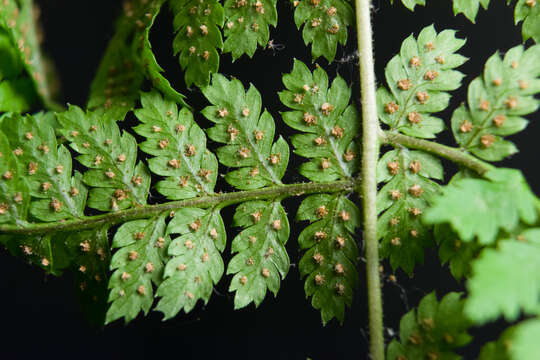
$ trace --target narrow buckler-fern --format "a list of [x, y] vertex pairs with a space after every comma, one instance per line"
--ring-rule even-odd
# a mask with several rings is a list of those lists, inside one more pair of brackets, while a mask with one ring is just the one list
[[[370, 358], [376, 360], [460, 359], [464, 358], [518, 360], [539, 358], [540, 350], [540, 203], [521, 171], [493, 165], [518, 153], [517, 137], [538, 114], [540, 82], [540, 0], [510, 0], [523, 42], [490, 56], [472, 81], [462, 71], [470, 53], [461, 33], [431, 24], [406, 37], [381, 74], [376, 74], [373, 51], [372, 1], [366, 0], [294, 0], [282, 5], [275, 0], [125, 0], [90, 89], [87, 105], [59, 104], [54, 80], [39, 45], [41, 32], [32, 0], [2, 0], [0, 6], [0, 241], [10, 253], [54, 276], [71, 271], [89, 318], [100, 325], [123, 319], [126, 324], [154, 310], [165, 320], [199, 310], [213, 299], [215, 287], [226, 284], [233, 308], [259, 307], [269, 296], [277, 297], [281, 286], [302, 282], [306, 299], [319, 313], [324, 326], [330, 321], [345, 322], [347, 309], [367, 298]], [[276, 48], [272, 35], [286, 21], [312, 57], [306, 61], [292, 58], [281, 72], [281, 89], [276, 93], [254, 85], [242, 74], [227, 73], [222, 63], [256, 59]], [[438, 256], [438, 271], [451, 274], [457, 282], [449, 293], [429, 289], [416, 308], [406, 310], [396, 332], [383, 326], [383, 287], [426, 270], [423, 260]], [[171, 18], [172, 44], [166, 44], [183, 76], [176, 80], [157, 61], [153, 25]], [[495, 320], [510, 326], [498, 337], [471, 355], [472, 334], [484, 333], [482, 326]], [[490, 0], [452, 0], [453, 12], [474, 22], [481, 7], [487, 11]], [[325, 65], [358, 61], [359, 82]], [[401, 0], [409, 10], [430, 4], [425, 0]], [[278, 108], [264, 106], [280, 100]]]

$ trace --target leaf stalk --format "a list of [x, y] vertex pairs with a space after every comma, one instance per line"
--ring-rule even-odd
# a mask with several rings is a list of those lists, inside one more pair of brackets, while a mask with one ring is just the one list
[[120, 211], [77, 219], [48, 223], [31, 223], [24, 227], [16, 225], [0, 225], [0, 235], [7, 234], [30, 235], [42, 234], [58, 232], [75, 231], [114, 225], [137, 219], [149, 218], [166, 211], [173, 211], [187, 207], [207, 208], [218, 205], [222, 207], [247, 201], [254, 200], [270, 199], [278, 197], [286, 198], [316, 193], [332, 193], [346, 191], [353, 191], [357, 186], [358, 180], [346, 180], [327, 183], [300, 183], [269, 187], [261, 189], [223, 193], [218, 193], [180, 201], [173, 201], [161, 204], [147, 205]]
[[362, 142], [362, 181], [360, 188], [363, 200], [364, 234], [368, 296], [369, 318], [370, 350], [371, 360], [384, 360], [384, 347], [382, 301], [379, 268], [379, 248], [377, 232], [377, 208], [376, 204], [377, 188], [376, 168], [379, 156], [379, 126], [377, 112], [375, 75], [373, 49], [372, 44], [373, 40], [371, 20], [371, 0], [355, 0], [359, 59], [360, 81], [361, 92], [363, 137]]
[[422, 150], [461, 165], [476, 172], [480, 175], [483, 175], [496, 167], [483, 161], [473, 156], [468, 154], [460, 149], [448, 146], [434, 142], [416, 138], [390, 131], [380, 131], [379, 134], [380, 139], [383, 143], [393, 145], [400, 145], [411, 149]]

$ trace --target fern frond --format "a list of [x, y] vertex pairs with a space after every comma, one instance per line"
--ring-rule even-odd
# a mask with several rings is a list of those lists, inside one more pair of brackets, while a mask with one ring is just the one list
[[452, 117], [452, 129], [457, 142], [464, 149], [485, 160], [492, 161], [498, 161], [518, 151], [514, 144], [503, 139], [504, 136], [515, 134], [526, 127], [528, 121], [521, 116], [535, 112], [540, 105], [540, 101], [533, 96], [540, 92], [540, 45], [535, 45], [526, 50], [521, 46], [510, 49], [502, 60], [497, 53], [487, 61], [483, 76], [473, 80], [469, 87], [468, 94], [468, 108], [464, 104], [456, 110]]
[[[426, 0], [401, 0], [401, 1], [405, 7], [406, 7], [413, 12], [416, 6], [417, 5], [423, 6], [426, 4]], [[390, 0], [390, 3], [393, 4], [394, 0]]]
[[236, 209], [234, 217], [234, 225], [244, 228], [234, 239], [232, 243], [231, 251], [238, 254], [233, 257], [229, 263], [226, 274], [234, 274], [228, 291], [236, 291], [234, 302], [235, 309], [242, 308], [253, 302], [257, 306], [262, 302], [268, 289], [276, 296], [280, 286], [280, 278], [283, 279], [288, 273], [290, 262], [285, 246], [289, 237], [290, 229], [287, 216], [279, 200], [270, 201], [253, 201], [240, 204]]
[[63, 271], [71, 264], [73, 259], [70, 255], [70, 250], [65, 240], [67, 234], [46, 234], [42, 235], [27, 236], [11, 235], [0, 235], [0, 241], [9, 251], [13, 255], [23, 259], [32, 264], [41, 268], [48, 273], [56, 275], [61, 275]]
[[[162, 73], [164, 70], [158, 63], [156, 58], [152, 50], [152, 46], [150, 42], [150, 31], [162, 7], [162, 5], [165, 0], [158, 0], [154, 4], [145, 15], [146, 17], [151, 16], [150, 21], [147, 23], [142, 32], [142, 38], [141, 42], [143, 42], [136, 47], [140, 50], [140, 61], [146, 73], [147, 78], [151, 81], [153, 86], [164, 94], [168, 98], [175, 101], [179, 104], [186, 106], [188, 106], [185, 101], [185, 96], [180, 93], [173, 88], [168, 80], [164, 77]], [[140, 39], [141, 39], [141, 35], [136, 35]]]
[[319, 194], [310, 196], [303, 200], [298, 210], [297, 220], [309, 220], [311, 224], [303, 230], [298, 239], [300, 247], [307, 250], [300, 261], [299, 268], [302, 277], [307, 276], [304, 287], [307, 296], [312, 296], [312, 302], [313, 308], [320, 309], [323, 325], [335, 317], [343, 323], [345, 306], [351, 306], [354, 290], [358, 285], [358, 275], [356, 269], [358, 254], [358, 248], [353, 237], [355, 229], [360, 226], [360, 213], [356, 205], [346, 198], [344, 194]]
[[[487, 9], [490, 3], [490, 0], [453, 0], [453, 9], [455, 16], [461, 13], [466, 17], [472, 22], [474, 23], [480, 6], [481, 4], [484, 9]], [[509, 0], [507, 0], [508, 4]]]
[[177, 34], [173, 42], [174, 54], [180, 54], [180, 65], [185, 71], [185, 81], [188, 88], [192, 83], [200, 87], [209, 85], [211, 74], [216, 73], [219, 68], [219, 57], [218, 50], [223, 49], [223, 42], [221, 32], [224, 20], [224, 11], [222, 6], [217, 0], [193, 0], [189, 1], [181, 0], [170, 0], [171, 7], [175, 13], [174, 23], [174, 27]]
[[[525, 0], [517, 0], [516, 3], [514, 13], [515, 23], [517, 24], [523, 21], [522, 27], [523, 39], [525, 41], [531, 37], [536, 43], [540, 43], [540, 7], [535, 1]], [[453, 0], [453, 6], [455, 14], [463, 13], [470, 21], [474, 23], [479, 9], [479, 4], [486, 10], [490, 4], [490, 0]], [[514, 0], [506, 0], [507, 5], [511, 4]]]
[[139, 145], [142, 151], [154, 156], [148, 161], [150, 170], [157, 175], [166, 176], [165, 180], [160, 181], [155, 185], [158, 191], [170, 199], [186, 199], [201, 195], [212, 194], [217, 178], [218, 164], [215, 156], [206, 149], [206, 137], [203, 131], [193, 120], [193, 116], [190, 111], [183, 107], [179, 112], [175, 102], [166, 100], [156, 92], [142, 94], [141, 99], [142, 108], [135, 110], [135, 114], [142, 124], [134, 128], [136, 133], [148, 139]]
[[277, 24], [277, 13], [276, 6], [277, 0], [226, 0], [224, 4], [226, 25], [224, 31], [226, 39], [224, 45], [224, 53], [230, 52], [234, 61], [244, 54], [252, 57], [256, 50], [258, 45], [265, 47], [269, 40], [269, 36], [270, 32], [269, 27], [271, 25], [275, 27]]
[[114, 271], [109, 281], [110, 294], [108, 300], [111, 304], [106, 316], [106, 324], [120, 318], [124, 318], [127, 323], [133, 320], [141, 311], [146, 315], [153, 304], [153, 284], [158, 287], [162, 282], [164, 263], [166, 259], [166, 250], [170, 241], [170, 237], [166, 232], [165, 218], [169, 214], [162, 214], [151, 219], [131, 221], [124, 224], [117, 230], [113, 240], [112, 247], [118, 249], [112, 257], [110, 268]]
[[385, 88], [380, 88], [377, 93], [379, 119], [392, 129], [414, 137], [427, 138], [434, 138], [436, 134], [443, 130], [445, 126], [442, 120], [431, 115], [447, 108], [450, 96], [447, 92], [459, 88], [464, 74], [454, 70], [465, 62], [467, 58], [455, 53], [465, 44], [465, 40], [455, 38], [455, 31], [447, 30], [437, 33], [432, 25], [423, 29], [416, 40], [412, 35], [403, 42], [400, 53], [391, 59], [385, 70], [386, 81], [390, 91]]
[[500, 229], [510, 233], [518, 228], [520, 221], [530, 225], [534, 224], [538, 217], [537, 199], [528, 186], [520, 171], [502, 168], [490, 171], [484, 175], [485, 179], [470, 179], [466, 178], [460, 179], [443, 188], [443, 194], [439, 197], [435, 198], [431, 207], [424, 216], [423, 220], [429, 224], [448, 223], [463, 241], [470, 242], [476, 237], [481, 245], [492, 244], [496, 239]]
[[117, 21], [114, 36], [110, 41], [91, 86], [90, 95], [87, 107], [89, 110], [106, 109], [110, 116], [118, 120], [123, 119], [128, 111], [134, 107], [136, 101], [139, 97], [139, 93], [145, 77], [150, 79], [156, 87], [169, 97], [184, 105], [184, 96], [172, 88], [169, 83], [161, 74], [162, 70], [152, 52], [149, 37], [149, 32], [162, 5], [165, 0], [142, 1], [128, 0], [123, 3], [124, 12]]
[[[299, 166], [300, 173], [311, 180], [321, 182], [352, 178], [358, 170], [358, 157], [359, 149], [353, 139], [359, 130], [358, 115], [353, 105], [349, 104], [351, 90], [339, 75], [329, 87], [327, 73], [318, 66], [312, 73], [302, 61], [295, 60], [292, 72], [283, 76], [283, 82], [287, 90], [278, 93], [282, 103], [294, 110], [282, 113], [283, 120], [291, 127], [302, 132], [293, 136], [292, 141], [296, 153], [312, 160]], [[321, 316], [324, 324], [334, 317], [343, 322], [345, 306], [352, 303], [353, 290], [357, 285], [358, 280], [355, 268], [358, 251], [356, 244], [352, 236], [359, 225], [359, 212], [356, 206], [342, 194], [325, 195], [321, 194], [307, 197], [301, 204], [297, 214], [297, 220], [309, 220], [312, 224], [302, 231], [299, 238], [299, 244], [302, 249], [307, 249], [299, 264], [300, 271], [303, 277], [307, 276], [305, 283], [306, 296], [312, 296], [312, 307], [321, 310]]]
[[298, 30], [303, 26], [302, 34], [305, 45], [312, 44], [312, 56], [314, 60], [323, 55], [330, 62], [334, 61], [338, 43], [345, 45], [347, 40], [347, 27], [353, 23], [353, 10], [349, 2], [345, 0], [296, 0], [292, 2], [295, 7], [294, 18]]
[[0, 111], [25, 111], [30, 109], [37, 101], [38, 97], [31, 78], [24, 76], [24, 67], [19, 55], [19, 51], [13, 42], [9, 32], [0, 23], [0, 52], [1, 56], [0, 63]]
[[251, 85], [246, 93], [240, 80], [227, 80], [223, 75], [214, 74], [211, 85], [203, 89], [203, 93], [212, 105], [202, 110], [203, 115], [217, 125], [207, 130], [209, 138], [217, 142], [227, 144], [217, 149], [217, 155], [220, 162], [225, 166], [240, 169], [229, 172], [225, 177], [227, 182], [238, 189], [254, 189], [271, 185], [280, 185], [289, 160], [289, 146], [281, 136], [274, 144], [275, 124], [273, 118], [266, 110], [261, 114], [262, 99], [256, 88]]
[[91, 187], [88, 206], [103, 211], [115, 211], [133, 206], [146, 204], [150, 183], [150, 175], [144, 163], [140, 162], [136, 165], [137, 155], [137, 144], [135, 138], [130, 134], [125, 132], [121, 135], [117, 124], [111, 113], [100, 110], [84, 112], [76, 106], [70, 106], [67, 111], [58, 115], [58, 119], [62, 127], [60, 131], [70, 142], [70, 146], [81, 155], [76, 158], [80, 163], [90, 169], [84, 173], [84, 183]]
[[193, 309], [199, 299], [207, 303], [213, 291], [213, 285], [217, 283], [223, 275], [224, 263], [220, 254], [224, 250], [226, 243], [226, 234], [225, 227], [218, 208], [214, 208], [207, 210], [192, 208], [184, 208], [176, 212], [167, 229], [167, 234], [181, 234], [176, 238], [172, 239], [168, 251], [169, 258], [164, 271], [164, 280], [158, 288], [156, 295], [162, 297], [155, 308], [164, 314], [166, 319], [172, 318], [182, 309], [187, 313]]
[[540, 229], [534, 228], [526, 230], [516, 237], [519, 241], [512, 238], [500, 241], [496, 249], [486, 248], [473, 264], [473, 276], [469, 279], [467, 286], [470, 294], [466, 302], [465, 310], [468, 317], [480, 324], [493, 320], [502, 315], [509, 321], [517, 319], [521, 313], [539, 315], [540, 307], [539, 297], [540, 291]]
[[[516, 3], [514, 13], [515, 23], [518, 24], [523, 21], [522, 29], [523, 37], [523, 42], [531, 38], [538, 44], [540, 41], [540, 7], [535, 0], [517, 0]], [[490, 4], [490, 0], [453, 0], [453, 10], [455, 15], [462, 14], [474, 23], [481, 5], [486, 10]], [[400, 0], [409, 10], [414, 11], [415, 5], [425, 5], [426, 0]], [[514, 1], [512, 0], [506, 0], [506, 4], [509, 5]], [[394, 0], [389, 0], [392, 4]]]
[[36, 21], [36, 17], [33, 0], [5, 0], [0, 9], [0, 59], [0, 111], [27, 111], [39, 101], [47, 106], [55, 106], [51, 100], [51, 95], [47, 80], [46, 67], [39, 46]]
[[[2, 125], [2, 130], [9, 140], [11, 148], [16, 159], [19, 177], [25, 176], [28, 187], [29, 193], [17, 193], [12, 199], [16, 202], [25, 203], [24, 198], [30, 195], [37, 199], [30, 204], [30, 213], [39, 220], [49, 222], [72, 218], [80, 218], [84, 216], [84, 209], [86, 204], [87, 190], [82, 181], [82, 175], [77, 171], [72, 178], [72, 162], [70, 152], [62, 145], [58, 146], [53, 128], [44, 122], [38, 122], [37, 118], [28, 115], [24, 117], [14, 113], [11, 117], [4, 118]], [[10, 173], [3, 173], [4, 180], [12, 181]]]
[[441, 224], [434, 227], [434, 236], [439, 246], [439, 257], [442, 264], [448, 263], [451, 274], [456, 280], [460, 280], [463, 278], [469, 278], [472, 270], [471, 265], [474, 259], [476, 259], [483, 247], [479, 245], [477, 241], [464, 242], [460, 240], [459, 235], [447, 224]]
[[505, 331], [497, 341], [488, 342], [483, 346], [477, 360], [510, 360], [508, 353], [508, 348], [507, 344], [509, 344], [510, 338], [509, 334], [512, 332], [512, 328], [510, 328]]
[[71, 232], [68, 236], [65, 242], [70, 256], [71, 265], [78, 290], [79, 297], [87, 315], [88, 320], [93, 322], [98, 325], [103, 324], [107, 308], [108, 289], [107, 288], [109, 274], [110, 254], [110, 247], [108, 237], [108, 226], [99, 229], [76, 232]]
[[440, 190], [439, 185], [429, 179], [443, 180], [443, 170], [440, 160], [427, 153], [405, 149], [396, 149], [386, 153], [379, 161], [377, 172], [378, 182], [386, 183], [377, 195], [377, 209], [379, 213], [378, 226], [378, 233], [382, 240], [381, 249], [381, 256], [390, 259], [390, 263], [393, 269], [401, 268], [410, 275], [416, 263], [423, 262], [425, 248], [433, 245], [433, 239], [430, 227], [422, 223], [423, 212], [429, 207], [433, 198]]
[[0, 223], [12, 223], [20, 225], [24, 224], [26, 220], [30, 201], [28, 186], [22, 169], [18, 166], [15, 153], [21, 155], [22, 149], [18, 149], [14, 151], [11, 150], [7, 137], [1, 132], [0, 133], [0, 159]]
[[516, 24], [523, 21], [522, 27], [523, 39], [525, 41], [531, 38], [537, 43], [540, 43], [540, 4], [533, 1], [523, 0], [518, 0], [515, 9], [515, 20]]
[[133, 107], [138, 96], [144, 77], [144, 72], [138, 65], [138, 60], [128, 40], [133, 33], [119, 26], [126, 20], [122, 20], [117, 26], [117, 32], [110, 41], [108, 46], [99, 66], [97, 73], [92, 82], [87, 107], [90, 110], [104, 109], [111, 113], [118, 120], [123, 119], [128, 111]]
[[283, 76], [283, 82], [287, 89], [279, 93], [282, 103], [295, 111], [282, 112], [283, 119], [287, 125], [304, 133], [292, 136], [291, 140], [295, 148], [295, 153], [313, 160], [300, 166], [300, 173], [311, 180], [320, 182], [351, 178], [359, 169], [359, 148], [353, 140], [359, 130], [358, 114], [353, 105], [349, 105], [351, 90], [339, 75], [328, 88], [328, 77], [325, 71], [318, 67], [311, 73], [305, 64], [295, 59], [293, 71]]
[[467, 333], [470, 323], [463, 314], [463, 301], [458, 293], [449, 293], [438, 303], [434, 291], [422, 299], [417, 310], [412, 310], [403, 316], [400, 323], [400, 342], [394, 340], [389, 344], [387, 356], [389, 360], [412, 359], [462, 359], [455, 353], [456, 349], [465, 345], [471, 341], [471, 336]]
[[536, 318], [523, 321], [507, 329], [499, 339], [495, 342], [490, 342], [483, 347], [478, 360], [518, 360], [522, 359], [533, 358], [540, 353], [540, 348], [538, 340], [540, 336], [540, 320]]

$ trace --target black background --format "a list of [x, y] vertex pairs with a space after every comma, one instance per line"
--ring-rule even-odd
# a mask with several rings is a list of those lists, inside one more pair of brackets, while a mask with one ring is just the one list
[[[269, 295], [257, 310], [253, 306], [233, 312], [232, 296], [227, 293], [227, 276], [220, 282], [207, 306], [198, 305], [192, 313], [180, 315], [168, 322], [162, 322], [160, 313], [151, 313], [146, 317], [140, 317], [127, 326], [118, 321], [102, 329], [90, 326], [79, 307], [71, 276], [67, 274], [59, 278], [49, 276], [2, 251], [0, 255], [0, 288], [2, 311], [1, 321], [0, 359], [60, 358], [91, 359], [138, 359], [142, 358], [215, 359], [367, 359], [367, 312], [363, 263], [359, 263], [361, 283], [342, 327], [334, 320], [325, 327], [321, 326], [319, 313], [312, 309], [303, 292], [303, 283], [295, 266], [301, 256], [296, 249], [296, 237], [303, 227], [293, 225], [288, 247], [293, 265], [276, 299]], [[513, 11], [501, 1], [494, 1], [488, 12], [481, 11], [475, 26], [462, 16], [453, 17], [451, 1], [431, 0], [426, 8], [418, 7], [413, 15], [398, 2], [391, 7], [388, 0], [376, 0], [374, 4], [374, 22], [377, 76], [383, 80], [384, 66], [399, 49], [402, 40], [412, 33], [417, 34], [423, 27], [434, 23], [438, 31], [447, 28], [459, 29], [458, 36], [469, 40], [461, 53], [472, 59], [460, 68], [467, 76], [464, 81], [466, 85], [482, 72], [484, 61], [498, 49], [502, 52], [520, 43], [521, 29], [513, 24]], [[84, 106], [88, 95], [88, 89], [108, 41], [113, 33], [113, 21], [121, 10], [121, 2], [109, 0], [38, 0], [45, 32], [44, 50], [55, 62], [61, 81], [62, 101]], [[278, 131], [286, 135], [291, 133], [280, 120], [279, 111], [284, 110], [276, 93], [282, 89], [281, 76], [292, 69], [292, 56], [311, 63], [310, 50], [302, 42], [301, 35], [294, 26], [291, 7], [287, 1], [279, 0], [279, 29], [270, 32], [275, 44], [284, 45], [284, 50], [258, 50], [253, 59], [244, 57], [232, 64], [230, 55], [222, 56], [220, 72], [239, 78], [245, 84], [252, 83], [263, 93], [263, 103], [275, 117]], [[449, 291], [464, 289], [438, 263], [436, 252], [430, 250], [426, 255], [425, 265], [417, 267], [413, 280], [399, 271], [397, 285], [384, 279], [385, 334], [389, 340], [398, 327], [400, 317], [424, 295], [436, 289], [440, 297]], [[152, 32], [151, 39], [159, 61], [174, 86], [188, 96], [188, 101], [198, 110], [207, 105], [199, 90], [185, 90], [182, 72], [171, 51], [172, 31], [172, 16], [166, 12], [160, 15]], [[530, 116], [531, 122], [526, 132], [512, 137], [522, 151], [499, 165], [522, 168], [533, 189], [540, 190], [540, 178], [535, 178], [537, 137], [540, 129], [540, 115]], [[318, 61], [333, 79], [337, 70], [349, 83], [358, 79], [353, 59], [355, 39], [351, 32], [347, 47], [338, 49], [337, 62], [330, 67], [324, 59]], [[481, 343], [496, 338], [502, 328], [500, 324], [473, 330], [477, 338], [463, 353], [466, 359], [475, 359]], [[455, 92], [450, 110], [466, 99], [465, 87]], [[284, 203], [289, 214], [295, 214], [298, 200], [289, 200]], [[290, 174], [285, 177], [286, 182], [301, 181], [299, 175]], [[222, 212], [226, 223], [231, 219], [232, 208]], [[453, 144], [447, 131], [440, 137], [441, 141]], [[292, 157], [289, 169], [293, 169], [300, 161]], [[447, 164], [447, 179], [455, 169], [451, 164]], [[442, 114], [448, 125], [451, 110]], [[208, 123], [198, 117], [201, 126], [208, 127]]]

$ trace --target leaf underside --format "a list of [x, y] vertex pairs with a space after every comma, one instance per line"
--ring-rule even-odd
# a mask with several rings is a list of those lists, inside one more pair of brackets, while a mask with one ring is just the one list
[[[515, 3], [514, 15], [515, 23], [517, 24], [523, 22], [522, 26], [523, 42], [531, 38], [537, 43], [540, 43], [540, 8], [535, 1], [525, 0], [517, 0]], [[474, 23], [481, 5], [486, 10], [490, 4], [490, 0], [453, 0], [453, 10], [455, 15], [462, 14]], [[426, 0], [400, 0], [409, 10], [414, 11], [415, 6], [418, 5], [424, 6], [426, 4]], [[506, 0], [507, 5], [511, 4], [514, 0]], [[389, 0], [392, 4], [394, 0]]]
[[174, 27], [176, 34], [173, 43], [173, 48], [175, 55], [179, 55], [180, 64], [186, 75], [184, 75], [186, 84], [189, 88], [192, 84], [202, 87], [209, 84], [211, 74], [216, 73], [219, 67], [219, 57], [218, 50], [223, 50], [223, 41], [221, 33], [221, 29], [224, 21], [224, 11], [222, 6], [217, 0], [193, 0], [189, 1], [177, 0], [171, 0], [170, 5], [175, 15], [174, 20]]
[[51, 92], [48, 73], [51, 69], [40, 50], [36, 20], [37, 18], [36, 11], [32, 0], [5, 0], [0, 11], [0, 111], [28, 111], [39, 103], [43, 104], [48, 107], [52, 106], [57, 107], [52, 103], [51, 98], [55, 94]]
[[425, 248], [433, 245], [432, 229], [422, 223], [423, 212], [428, 208], [434, 195], [440, 191], [439, 185], [429, 179], [442, 180], [443, 174], [442, 166], [438, 159], [424, 152], [401, 149], [388, 152], [380, 159], [378, 167], [378, 181], [386, 183], [379, 192], [377, 196], [377, 210], [379, 214], [378, 225], [378, 233], [382, 240], [381, 247], [381, 256], [389, 259], [393, 269], [401, 268], [411, 275], [416, 263], [423, 263]]
[[298, 210], [297, 220], [307, 220], [311, 223], [301, 233], [298, 240], [301, 249], [307, 250], [300, 260], [299, 269], [302, 277], [306, 277], [304, 288], [307, 296], [311, 296], [313, 308], [320, 309], [323, 325], [335, 317], [342, 323], [344, 319], [345, 306], [352, 306], [353, 292], [358, 285], [358, 277], [356, 265], [359, 252], [354, 237], [354, 230], [360, 226], [360, 213], [356, 205], [349, 200], [342, 194], [329, 195], [323, 194], [310, 196], [303, 200]]
[[303, 27], [302, 32], [303, 39], [306, 45], [312, 43], [312, 58], [314, 60], [322, 56], [326, 58], [329, 62], [333, 62], [335, 57], [338, 43], [345, 45], [347, 41], [347, 27], [354, 22], [353, 10], [349, 2], [344, 0], [296, 0], [292, 2], [295, 7], [294, 16], [294, 20], [298, 29]]
[[468, 106], [463, 105], [454, 111], [452, 118], [452, 129], [454, 136], [460, 147], [469, 151], [480, 158], [489, 161], [499, 161], [517, 152], [516, 146], [503, 138], [521, 131], [526, 127], [528, 122], [523, 116], [535, 112], [540, 105], [540, 101], [533, 97], [540, 92], [540, 64], [537, 60], [540, 56], [540, 45], [535, 45], [526, 50], [521, 46], [512, 48], [505, 55], [503, 60], [498, 54], [494, 54], [486, 63], [483, 76], [473, 80], [468, 89]]
[[[276, 135], [275, 119], [263, 107], [261, 94], [252, 84], [246, 89], [240, 80], [218, 74], [220, 52], [231, 53], [233, 61], [269, 44], [270, 28], [277, 25], [276, 0], [181, 0], [127, 0], [92, 86], [87, 109], [71, 106], [62, 113], [16, 114], [31, 109], [38, 103], [51, 106], [45, 66], [41, 63], [30, 0], [4, 1], [0, 14], [0, 112], [11, 112], [0, 116], [0, 223], [25, 227], [88, 219], [89, 210], [109, 214], [130, 208], [137, 219], [123, 222], [117, 229], [108, 224], [98, 229], [25, 236], [0, 234], [0, 241], [10, 252], [54, 275], [73, 270], [79, 295], [95, 321], [109, 323], [122, 318], [127, 323], [154, 308], [167, 319], [192, 311], [200, 301], [206, 305], [224, 274], [230, 275], [229, 291], [234, 294], [234, 309], [261, 304], [268, 292], [276, 295], [292, 264], [285, 246], [291, 229], [281, 194], [269, 199], [264, 189], [281, 187], [291, 153], [286, 139]], [[377, 210], [381, 257], [388, 258], [394, 271], [401, 268], [411, 276], [417, 263], [423, 263], [425, 248], [439, 244], [439, 255], [457, 279], [468, 278], [469, 299], [463, 301], [457, 293], [449, 293], [439, 303], [432, 292], [400, 320], [400, 340], [394, 339], [388, 347], [388, 359], [459, 359], [456, 349], [469, 343], [469, 320], [479, 324], [502, 317], [512, 322], [522, 315], [539, 316], [540, 229], [530, 228], [538, 222], [538, 202], [518, 170], [500, 169], [487, 172], [482, 180], [461, 172], [444, 189], [436, 182], [444, 179], [440, 160], [424, 152], [397, 146], [379, 158]], [[300, 174], [314, 183], [354, 180], [360, 170], [359, 115], [351, 99], [351, 88], [339, 75], [332, 79], [318, 64], [313, 71], [296, 59], [291, 72], [282, 76], [285, 89], [278, 94], [287, 110], [280, 115], [285, 123], [298, 132], [290, 138], [295, 153], [307, 159], [297, 168]], [[432, 25], [403, 41], [400, 52], [386, 65], [386, 86], [377, 91], [378, 115], [389, 131], [417, 138], [435, 138], [446, 126], [435, 114], [447, 109], [451, 92], [459, 87], [464, 75], [455, 70], [467, 60], [456, 52], [466, 43], [449, 30], [437, 33]], [[502, 137], [522, 131], [528, 122], [522, 117], [538, 110], [540, 86], [540, 45], [510, 49], [502, 59], [497, 53], [487, 61], [483, 75], [469, 85], [468, 102], [455, 110], [450, 125], [460, 149], [484, 160], [498, 162], [518, 150]], [[302, 255], [298, 265], [306, 296], [320, 313], [324, 325], [335, 317], [340, 323], [358, 285], [356, 231], [361, 225], [361, 213], [347, 191], [309, 194], [300, 204], [295, 220], [309, 222], [297, 238]], [[354, 22], [353, 6], [347, 0], [294, 0], [294, 20], [306, 44], [311, 44], [312, 58], [334, 61], [338, 44], [346, 45], [348, 26]], [[179, 56], [186, 86], [197, 85], [210, 104], [201, 113], [214, 125], [204, 130], [194, 120], [195, 115], [164, 75], [150, 43], [150, 30], [166, 1], [174, 15], [174, 54]], [[532, 318], [515, 325], [481, 351], [480, 359], [532, 359], [538, 351], [537, 339], [540, 329], [538, 318]], [[226, 247], [226, 229], [220, 210], [238, 199], [215, 205], [219, 164], [227, 168], [223, 179], [236, 190], [258, 190], [237, 205], [232, 225], [240, 229], [231, 242], [232, 259], [225, 265], [222, 255]], [[540, 9], [533, 1], [517, 0], [515, 21], [523, 23], [523, 38], [540, 41]], [[151, 184], [156, 192], [170, 200], [186, 200], [193, 205], [144, 218], [144, 211], [152, 201]], [[481, 4], [486, 9], [490, 0], [454, 0], [454, 11], [474, 20]], [[132, 129], [121, 131], [119, 124], [131, 110], [139, 122]], [[411, 11], [426, 0], [401, 0]], [[207, 147], [207, 137], [219, 145], [214, 155]], [[151, 83], [152, 91], [140, 92]], [[72, 152], [80, 165], [72, 164]]]
[[389, 90], [381, 86], [377, 93], [378, 113], [381, 121], [392, 129], [401, 132], [406, 135], [422, 138], [433, 138], [445, 128], [443, 121], [431, 114], [442, 111], [447, 108], [450, 98], [448, 92], [459, 88], [464, 75], [454, 69], [462, 65], [468, 59], [455, 53], [465, 44], [465, 40], [455, 38], [455, 31], [447, 30], [437, 33], [432, 25], [422, 30], [416, 40], [412, 35], [403, 42], [399, 55], [394, 56], [386, 66], [385, 75]]
[[226, 233], [224, 224], [218, 209], [205, 210], [193, 208], [185, 208], [177, 211], [167, 227], [167, 235], [180, 234], [180, 236], [172, 239], [167, 251], [169, 258], [164, 270], [164, 280], [159, 286], [155, 295], [161, 297], [155, 309], [165, 314], [164, 320], [174, 317], [182, 309], [187, 313], [193, 309], [199, 299], [207, 303], [213, 291], [213, 285], [217, 284], [224, 272], [224, 264], [220, 253], [224, 250], [226, 242]]
[[400, 342], [396, 339], [392, 340], [387, 351], [388, 360], [413, 359], [462, 359], [454, 351], [470, 342], [472, 338], [467, 332], [470, 323], [463, 314], [463, 301], [458, 293], [453, 292], [448, 294], [438, 302], [433, 291], [422, 299], [417, 310], [413, 309], [402, 317], [400, 324]]
[[277, 0], [226, 0], [224, 4], [225, 20], [224, 34], [226, 38], [223, 49], [225, 53], [230, 52], [234, 61], [244, 54], [253, 57], [258, 45], [264, 47], [266, 46], [269, 40], [270, 30], [270, 26], [276, 27], [277, 23], [277, 13], [276, 6]]
[[279, 93], [281, 102], [294, 111], [288, 111], [281, 114], [286, 125], [302, 133], [291, 136], [291, 140], [297, 154], [312, 160], [299, 166], [299, 172], [308, 179], [318, 182], [326, 182], [335, 180], [352, 178], [359, 169], [359, 146], [353, 141], [359, 131], [358, 114], [354, 106], [350, 104], [351, 90], [343, 79], [338, 76], [329, 87], [328, 74], [318, 66], [312, 73], [302, 61], [295, 60], [292, 72], [283, 76], [283, 82], [287, 90]]

